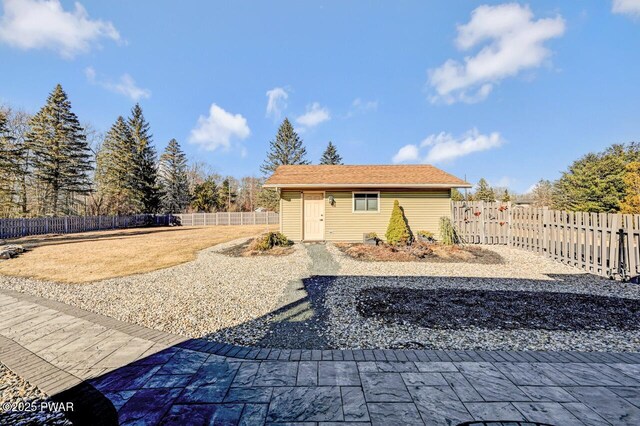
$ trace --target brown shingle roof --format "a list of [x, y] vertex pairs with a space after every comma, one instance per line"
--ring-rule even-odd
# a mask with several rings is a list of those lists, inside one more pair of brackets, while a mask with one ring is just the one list
[[472, 187], [467, 182], [430, 165], [287, 165], [278, 167], [274, 173], [265, 183], [266, 187], [399, 187]]

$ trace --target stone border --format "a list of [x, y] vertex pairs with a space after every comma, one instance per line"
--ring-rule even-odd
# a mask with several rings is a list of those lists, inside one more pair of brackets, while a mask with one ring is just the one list
[[474, 351], [388, 349], [328, 350], [310, 350], [246, 347], [214, 342], [204, 339], [191, 339], [176, 345], [181, 348], [237, 359], [283, 361], [367, 361], [390, 362], [470, 362], [553, 363], [613, 363], [640, 364], [640, 353], [588, 352], [566, 351], [562, 352], [542, 351]]
[[124, 322], [110, 317], [84, 310], [80, 308], [50, 299], [40, 297], [29, 294], [7, 289], [0, 289], [0, 293], [21, 300], [37, 304], [55, 310], [64, 314], [70, 315], [129, 335], [135, 337], [167, 345], [174, 345], [189, 339], [185, 337], [156, 330], [134, 324]]
[[81, 379], [53, 365], [12, 340], [0, 335], [0, 361], [16, 374], [49, 395], [53, 395], [82, 383]]

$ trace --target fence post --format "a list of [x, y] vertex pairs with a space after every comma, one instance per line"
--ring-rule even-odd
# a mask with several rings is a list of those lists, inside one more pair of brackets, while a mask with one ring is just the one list
[[512, 218], [512, 204], [509, 200], [509, 202], [507, 202], [507, 227], [508, 225], [507, 232], [507, 240], [506, 244], [507, 246], [511, 246], [511, 238], [512, 230], [511, 232]]
[[549, 233], [549, 211], [548, 207], [544, 206], [543, 208], [542, 225], [543, 239], [542, 243], [545, 245], [541, 249], [543, 255], [549, 255], [548, 247]]
[[480, 244], [485, 244], [485, 222], [484, 205], [484, 201], [480, 201], [479, 203], [480, 215], [478, 218], [479, 219], [480, 231]]
[[26, 236], [27, 235], [26, 222], [26, 218], [22, 218], [22, 236]]

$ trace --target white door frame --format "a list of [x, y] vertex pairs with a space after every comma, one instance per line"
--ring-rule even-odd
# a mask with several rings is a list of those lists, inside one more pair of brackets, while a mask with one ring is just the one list
[[[325, 191], [303, 191], [302, 196], [302, 241], [325, 241], [325, 231], [326, 209], [325, 200], [326, 196]], [[305, 194], [322, 194], [322, 237], [317, 240], [307, 240], [305, 233], [305, 211], [304, 213], [305, 205]]]

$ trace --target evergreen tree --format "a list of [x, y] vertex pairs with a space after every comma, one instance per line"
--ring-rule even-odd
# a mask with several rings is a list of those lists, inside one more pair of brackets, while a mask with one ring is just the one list
[[142, 109], [139, 104], [136, 104], [131, 111], [131, 116], [128, 120], [128, 125], [134, 146], [134, 158], [136, 167], [135, 172], [135, 179], [141, 199], [142, 209], [145, 213], [155, 213], [159, 206], [159, 197], [157, 183], [157, 170], [156, 166], [157, 156], [150, 132], [149, 123], [145, 120]]
[[96, 181], [99, 193], [103, 196], [104, 203], [110, 213], [120, 215], [139, 213], [142, 209], [142, 196], [140, 186], [137, 180], [137, 165], [136, 161], [137, 149], [129, 127], [122, 116], [118, 118], [107, 134], [97, 157]]
[[388, 244], [397, 246], [410, 244], [411, 240], [411, 233], [406, 218], [402, 209], [399, 204], [398, 200], [395, 200], [394, 203], [390, 220], [385, 236]]
[[554, 190], [552, 182], [548, 180], [541, 179], [534, 187], [531, 192], [532, 203], [534, 207], [548, 207], [552, 205], [553, 201], [553, 192]]
[[504, 190], [503, 194], [501, 198], [501, 202], [505, 202], [503, 203], [510, 202], [512, 199], [512, 197], [508, 190], [509, 189], [504, 189]]
[[287, 118], [285, 118], [279, 129], [275, 139], [270, 142], [270, 150], [267, 155], [267, 158], [261, 167], [261, 171], [266, 175], [273, 173], [279, 165], [291, 165], [310, 164], [305, 158], [306, 154], [306, 149], [303, 145], [302, 141]]
[[629, 163], [626, 167], [626, 171], [623, 179], [626, 187], [625, 190], [626, 195], [620, 206], [621, 213], [630, 214], [640, 214], [640, 161], [635, 161]]
[[258, 194], [258, 206], [266, 209], [269, 211], [279, 212], [279, 197], [277, 192], [273, 190], [266, 188], [261, 188]]
[[160, 186], [160, 193], [161, 209], [167, 213], [181, 213], [189, 204], [190, 198], [187, 173], [187, 162], [186, 157], [179, 144], [175, 139], [171, 139], [164, 152], [160, 157], [158, 175]]
[[452, 188], [451, 191], [451, 200], [454, 201], [464, 201], [464, 195], [456, 188]]
[[57, 85], [48, 98], [46, 104], [32, 119], [30, 123], [30, 130], [26, 138], [32, 153], [32, 162], [36, 182], [43, 187], [45, 192], [42, 198], [41, 213], [57, 215], [64, 212], [60, 206], [60, 200], [72, 197], [76, 194], [86, 194], [90, 192], [90, 184], [88, 173], [92, 169], [90, 152], [85, 135], [76, 115], [71, 110], [71, 104], [61, 86]]
[[6, 114], [0, 110], [0, 215], [7, 217], [15, 205], [14, 200], [15, 193], [14, 188], [15, 179], [19, 170], [19, 157], [14, 142], [14, 137], [10, 134]]
[[234, 206], [235, 206], [237, 195], [236, 191], [233, 189], [234, 185], [232, 185], [229, 178], [225, 178], [218, 190], [218, 207], [220, 211], [232, 211]]
[[474, 195], [474, 199], [477, 201], [494, 202], [496, 201], [496, 196], [494, 191], [489, 185], [487, 181], [482, 177], [477, 184], [477, 189]]
[[195, 185], [191, 207], [198, 212], [211, 212], [215, 211], [218, 205], [218, 189], [213, 178], [207, 178], [204, 182]]
[[333, 145], [331, 141], [328, 144], [328, 145], [321, 158], [320, 163], [322, 165], [339, 165], [343, 164], [341, 156], [337, 152], [335, 145]]
[[634, 161], [640, 161], [640, 143], [631, 143], [626, 145], [615, 144], [600, 153], [590, 153], [574, 162], [554, 185], [554, 208], [564, 210], [595, 212], [619, 212], [620, 204], [626, 195], [626, 186], [624, 180], [627, 164]]

